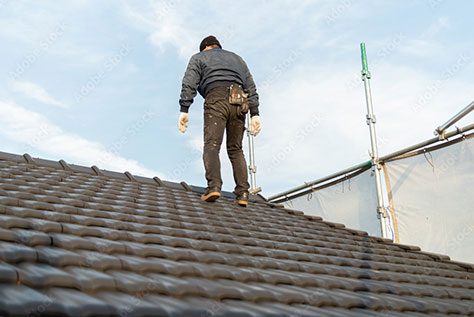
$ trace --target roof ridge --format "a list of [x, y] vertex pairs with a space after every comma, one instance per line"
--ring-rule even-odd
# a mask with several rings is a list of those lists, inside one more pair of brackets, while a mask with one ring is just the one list
[[[87, 173], [93, 175], [110, 177], [143, 184], [154, 185], [176, 189], [180, 189], [184, 191], [200, 193], [204, 193], [205, 188], [200, 186], [190, 185], [183, 181], [177, 182], [162, 180], [157, 176], [150, 177], [134, 175], [128, 171], [120, 172], [101, 169], [95, 165], [89, 167], [87, 166], [67, 163], [63, 158], [58, 161], [40, 158], [34, 158], [28, 153], [21, 155], [0, 151], [0, 160], [5, 160], [37, 165], [38, 166], [53, 168], [74, 172]], [[259, 194], [250, 198], [252, 202], [267, 202], [266, 198]], [[222, 194], [227, 197], [232, 197], [232, 192], [223, 191]]]

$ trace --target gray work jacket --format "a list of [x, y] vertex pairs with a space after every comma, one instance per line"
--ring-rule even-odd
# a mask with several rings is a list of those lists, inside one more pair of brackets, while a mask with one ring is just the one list
[[179, 102], [181, 111], [187, 113], [189, 108], [192, 103], [197, 91], [205, 98], [210, 89], [218, 86], [222, 86], [230, 82], [234, 82], [242, 85], [249, 93], [248, 100], [251, 116], [259, 114], [258, 106], [259, 106], [258, 96], [253, 78], [246, 64], [241, 57], [232, 52], [217, 48], [198, 53], [192, 56], [188, 64], [182, 83], [182, 88]]

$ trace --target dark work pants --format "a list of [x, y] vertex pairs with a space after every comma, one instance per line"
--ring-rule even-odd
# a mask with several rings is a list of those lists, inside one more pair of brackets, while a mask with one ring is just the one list
[[207, 94], [204, 105], [204, 146], [203, 159], [206, 172], [205, 173], [209, 188], [216, 187], [221, 189], [222, 184], [219, 155], [225, 129], [226, 133], [227, 153], [232, 165], [235, 184], [236, 184], [234, 192], [237, 196], [248, 191], [249, 187], [247, 169], [242, 146], [242, 142], [245, 129], [245, 115], [238, 115], [236, 106], [231, 105], [228, 100], [228, 93], [226, 87], [218, 87], [213, 89]]

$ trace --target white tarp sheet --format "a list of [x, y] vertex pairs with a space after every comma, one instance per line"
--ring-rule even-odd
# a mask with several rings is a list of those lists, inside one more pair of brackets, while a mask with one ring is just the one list
[[424, 251], [449, 255], [453, 260], [474, 263], [474, 138], [470, 138], [463, 141], [440, 149], [387, 163], [387, 167], [393, 198], [393, 205], [398, 224], [400, 243], [420, 246]]
[[348, 180], [297, 198], [287, 201], [284, 206], [293, 209], [300, 210], [309, 215], [321, 216], [324, 220], [343, 224], [349, 228], [367, 231], [370, 235], [381, 236], [380, 229], [380, 223], [377, 217], [377, 200], [375, 180], [375, 176], [370, 169]]

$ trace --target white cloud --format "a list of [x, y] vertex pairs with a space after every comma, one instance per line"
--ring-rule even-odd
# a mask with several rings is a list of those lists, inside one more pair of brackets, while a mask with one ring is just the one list
[[[197, 133], [192, 136], [192, 138], [191, 136], [187, 143], [188, 147], [191, 148], [192, 151], [197, 154], [202, 154], [203, 148], [203, 138], [200, 134], [199, 136]], [[193, 129], [196, 130], [198, 129]]]
[[66, 131], [50, 122], [46, 117], [38, 113], [30, 111], [10, 102], [4, 102], [0, 101], [0, 123], [2, 127], [0, 133], [9, 139], [25, 145], [25, 150], [35, 149], [57, 159], [61, 158], [75, 164], [81, 164], [89, 166], [96, 165], [100, 168], [116, 171], [129, 171], [133, 174], [151, 177], [156, 176], [163, 177], [162, 175], [154, 171], [141, 166], [137, 161], [124, 158], [113, 151], [109, 151], [106, 147], [97, 142], [90, 141], [78, 135]]
[[[235, 3], [206, 1], [198, 9], [194, 3], [177, 1], [168, 1], [150, 2], [149, 5], [132, 7], [129, 3], [124, 3], [122, 8], [125, 14], [132, 22], [134, 27], [149, 34], [150, 42], [162, 52], [168, 48], [176, 49], [180, 58], [187, 61], [192, 54], [197, 53], [200, 41], [206, 36], [211, 34], [217, 37], [225, 49], [230, 48], [237, 48], [241, 50], [247, 50], [247, 54], [257, 51], [262, 54], [262, 48], [269, 47], [276, 49], [275, 42], [285, 46], [285, 41], [281, 41], [290, 31], [303, 22], [298, 20], [296, 24], [285, 24], [279, 25], [279, 32], [275, 32], [275, 21], [284, 21], [288, 19], [287, 8], [295, 14], [304, 12], [310, 6], [317, 6], [317, 3], [309, 1], [297, 2], [286, 2], [276, 6], [273, 2], [262, 1], [264, 2], [247, 1]], [[317, 11], [312, 12], [310, 22], [311, 26], [324, 20], [326, 13], [331, 8], [319, 6]], [[312, 40], [317, 39], [320, 32], [317, 28], [313, 28], [306, 23], [300, 27], [312, 29]], [[246, 7], [252, 7], [252, 10], [245, 10]], [[245, 19], [245, 23], [241, 23], [242, 19]]]
[[187, 21], [187, 17], [182, 13], [186, 10], [180, 11], [176, 9], [179, 5], [179, 1], [169, 1], [162, 3], [151, 3], [149, 7], [144, 10], [133, 8], [127, 4], [124, 4], [123, 9], [126, 15], [134, 22], [135, 26], [149, 34], [150, 42], [161, 51], [164, 51], [166, 47], [170, 46], [176, 48], [180, 57], [187, 60], [194, 53], [196, 53], [196, 44], [199, 40], [199, 37]]
[[400, 47], [400, 51], [408, 54], [420, 57], [425, 57], [428, 55], [432, 55], [440, 50], [440, 47], [436, 43], [422, 39], [412, 39], [408, 41], [407, 41], [406, 45], [401, 45]]
[[432, 23], [418, 36], [410, 38], [404, 41], [403, 45], [399, 45], [399, 49], [403, 52], [409, 54], [420, 57], [426, 57], [432, 55], [436, 56], [441, 55], [445, 55], [445, 50], [442, 45], [437, 38], [440, 33], [451, 28], [451, 24], [449, 18], [445, 17], [440, 17]]
[[451, 28], [451, 22], [449, 18], [444, 16], [443, 16], [441, 17], [440, 17], [428, 27], [424, 34], [424, 37], [433, 37], [435, 36], [442, 31], [446, 30]]
[[13, 81], [12, 86], [13, 90], [20, 92], [28, 97], [45, 104], [53, 105], [64, 108], [67, 108], [67, 106], [53, 97], [43, 88], [37, 84], [30, 82], [25, 82]]

